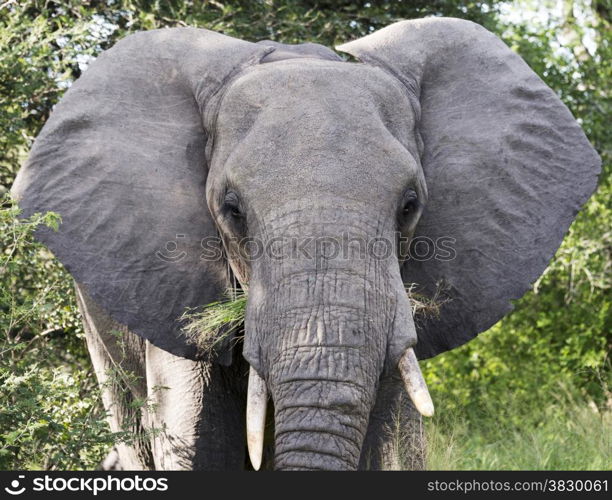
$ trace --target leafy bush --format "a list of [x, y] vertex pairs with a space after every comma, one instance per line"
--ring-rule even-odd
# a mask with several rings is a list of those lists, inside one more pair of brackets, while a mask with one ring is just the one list
[[86, 355], [70, 277], [61, 266], [43, 246], [33, 241], [32, 233], [38, 226], [43, 225], [56, 229], [61, 220], [56, 214], [35, 215], [29, 219], [20, 221], [16, 218], [19, 210], [5, 199], [0, 214], [0, 272], [2, 276], [2, 288], [0, 292], [0, 435], [0, 469], [28, 468], [61, 469], [95, 467], [112, 441], [99, 402], [99, 391]]
[[[45, 248], [33, 240], [33, 233], [41, 225], [57, 229], [60, 219], [55, 213], [37, 214], [28, 219], [17, 219], [19, 209], [5, 198], [0, 214], [1, 245], [0, 268], [5, 286], [0, 293], [0, 451], [0, 469], [47, 469], [56, 470], [96, 468], [112, 446], [122, 442], [128, 444], [141, 437], [130, 432], [141, 413], [154, 409], [148, 400], [131, 401], [133, 411], [127, 414], [119, 432], [110, 432], [101, 402], [101, 392], [86, 352], [80, 319], [76, 305], [70, 276]], [[104, 390], [112, 386], [127, 387], [135, 376], [118, 366], [108, 371]], [[151, 429], [150, 434], [160, 433], [164, 429]]]

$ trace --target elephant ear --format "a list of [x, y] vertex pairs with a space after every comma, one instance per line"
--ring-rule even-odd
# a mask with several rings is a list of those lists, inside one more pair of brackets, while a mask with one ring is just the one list
[[202, 239], [215, 237], [217, 233], [205, 200], [205, 185], [208, 171], [205, 151], [208, 137], [207, 124], [214, 122], [213, 96], [221, 94], [225, 83], [245, 66], [259, 62], [271, 49], [201, 29], [178, 28], [143, 32], [129, 36], [102, 54], [72, 86], [58, 105], [36, 140], [28, 160], [18, 174], [12, 191], [26, 217], [36, 212], [56, 211], [62, 219], [59, 231], [41, 230], [36, 236], [48, 246], [93, 300], [115, 320], [159, 347], [174, 354], [194, 359], [203, 354], [183, 335], [179, 319], [186, 308], [201, 306], [219, 298], [229, 281], [224, 261], [203, 260]]
[[427, 260], [409, 259], [403, 270], [404, 281], [417, 284], [417, 291], [433, 297], [441, 286], [444, 294], [439, 316], [419, 319], [417, 353], [420, 358], [430, 357], [463, 344], [490, 327], [512, 309], [511, 300], [520, 298], [544, 270], [580, 207], [595, 189], [600, 166], [599, 158], [575, 120], [553, 91], [514, 53], [496, 36], [475, 23], [451, 18], [431, 18], [399, 22], [363, 38], [338, 47], [366, 63], [383, 67], [402, 81], [411, 97], [423, 143], [421, 161], [428, 188], [428, 201], [415, 234], [415, 241], [425, 238], [453, 247], [452, 258], [444, 258], [445, 251]]

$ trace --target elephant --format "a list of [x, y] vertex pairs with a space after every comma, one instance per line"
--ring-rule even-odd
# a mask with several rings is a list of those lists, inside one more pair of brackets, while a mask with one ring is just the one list
[[[24, 216], [53, 210], [63, 218], [58, 231], [42, 227], [36, 234], [73, 276], [94, 370], [101, 383], [112, 430], [134, 409], [130, 402], [147, 398], [156, 403], [133, 422], [134, 444], [116, 446], [113, 466], [124, 469], [299, 470], [393, 469], [403, 467], [393, 428], [405, 429], [412, 437], [415, 469], [424, 467], [421, 415], [430, 416], [434, 408], [417, 362], [462, 345], [499, 321], [543, 272], [576, 215], [596, 187], [601, 161], [574, 117], [557, 96], [505, 43], [481, 26], [466, 20], [438, 17], [401, 21], [332, 49], [313, 43], [291, 45], [268, 41], [254, 43], [193, 27], [152, 30], [129, 35], [101, 54], [65, 94], [40, 133], [11, 190]], [[233, 333], [210, 352], [185, 333], [184, 312], [222, 300], [228, 288], [241, 288], [248, 297], [242, 334]], [[123, 388], [106, 383], [110, 366], [131, 370], [138, 375]], [[436, 301], [435, 312], [416, 315], [416, 296]]]

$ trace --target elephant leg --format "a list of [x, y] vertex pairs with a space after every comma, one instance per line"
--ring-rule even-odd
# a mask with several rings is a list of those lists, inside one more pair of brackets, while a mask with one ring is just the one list
[[113, 432], [128, 431], [132, 439], [129, 445], [120, 443], [116, 447], [116, 456], [104, 461], [125, 470], [164, 469], [241, 470], [245, 465], [245, 426], [246, 376], [249, 367], [238, 355], [230, 367], [224, 367], [218, 364], [191, 360], [175, 356], [154, 346], [111, 319], [88, 297], [83, 288], [77, 285], [77, 299], [83, 317], [88, 348], [101, 389], [104, 406], [109, 416], [109, 424]]
[[146, 399], [147, 387], [145, 371], [145, 342], [121, 325], [112, 320], [89, 298], [81, 286], [77, 284], [76, 289], [77, 302], [83, 318], [86, 342], [95, 373], [101, 389], [102, 402], [107, 413], [109, 425], [112, 432], [128, 432], [131, 437], [130, 443], [118, 443], [109, 456], [101, 465], [102, 469], [110, 468], [128, 470], [145, 470], [153, 468], [153, 463], [150, 444], [147, 437], [142, 412], [135, 403]]
[[224, 367], [218, 364], [179, 358], [146, 342], [146, 366], [149, 400], [152, 404], [148, 416], [150, 428], [155, 429], [153, 437], [153, 456], [156, 469], [170, 470], [181, 469], [216, 470], [243, 470], [245, 465], [245, 413], [246, 387], [240, 387], [248, 368], [244, 364], [242, 378], [240, 372], [240, 363], [234, 363], [239, 366]]
[[421, 416], [415, 408], [405, 390], [399, 372], [381, 380], [376, 402], [370, 416], [369, 423], [361, 454], [359, 470], [421, 470], [425, 468], [426, 448], [426, 443]]

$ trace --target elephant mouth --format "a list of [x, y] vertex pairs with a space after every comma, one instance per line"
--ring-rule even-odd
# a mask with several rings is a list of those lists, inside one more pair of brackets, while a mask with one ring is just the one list
[[[261, 466], [264, 444], [264, 435], [267, 405], [269, 394], [266, 382], [251, 365], [249, 373], [247, 397], [246, 428], [247, 445], [250, 460], [254, 470], [259, 470]], [[400, 359], [398, 367], [407, 392], [414, 405], [421, 415], [428, 417], [432, 416], [434, 412], [434, 406], [413, 349], [409, 347]]]

